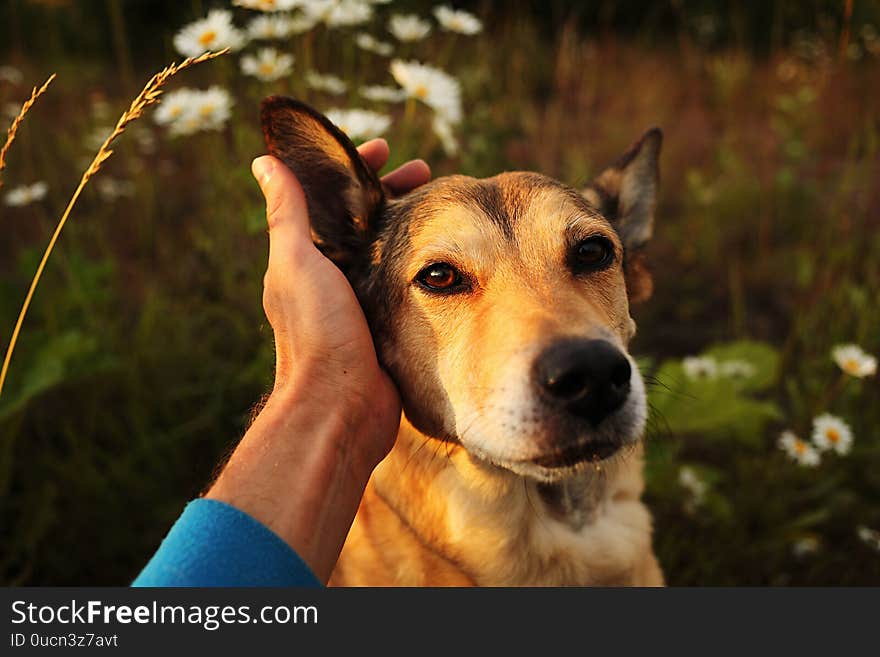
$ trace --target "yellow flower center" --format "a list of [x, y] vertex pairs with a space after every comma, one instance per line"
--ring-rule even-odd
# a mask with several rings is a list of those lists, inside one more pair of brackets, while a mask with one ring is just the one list
[[826, 430], [826, 437], [831, 443], [835, 444], [841, 439], [840, 433], [835, 429], [831, 428]]
[[215, 110], [215, 105], [210, 103], [203, 106], [200, 110], [200, 114], [204, 117], [210, 116]]
[[198, 39], [199, 44], [203, 46], [207, 46], [214, 42], [217, 36], [217, 32], [214, 30], [207, 30], [200, 35]]
[[183, 106], [172, 106], [169, 111], [170, 118], [176, 118], [182, 114], [183, 110]]
[[424, 100], [428, 95], [428, 88], [424, 85], [419, 85], [414, 91], [413, 96], [420, 100]]
[[794, 444], [794, 448], [797, 454], [801, 455], [805, 453], [806, 449], [806, 443], [798, 439]]
[[265, 62], [260, 65], [259, 71], [264, 75], [271, 75], [275, 70], [275, 66], [271, 63]]
[[855, 373], [859, 371], [860, 367], [860, 363], [856, 358], [851, 358], [846, 360], [843, 364], [843, 369], [848, 373]]

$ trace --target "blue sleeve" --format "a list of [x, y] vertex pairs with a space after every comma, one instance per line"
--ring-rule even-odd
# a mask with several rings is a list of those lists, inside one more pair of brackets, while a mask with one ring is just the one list
[[300, 557], [276, 534], [249, 515], [232, 506], [216, 500], [198, 499], [188, 504], [150, 561], [131, 585], [138, 587], [163, 587], [322, 586], [319, 581]]

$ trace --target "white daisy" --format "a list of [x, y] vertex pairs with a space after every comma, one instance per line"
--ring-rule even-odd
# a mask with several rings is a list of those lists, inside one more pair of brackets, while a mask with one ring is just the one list
[[394, 48], [392, 44], [377, 39], [365, 32], [357, 33], [355, 40], [356, 45], [362, 49], [383, 56], [390, 56], [393, 52]]
[[811, 445], [805, 441], [799, 438], [792, 431], [784, 431], [780, 436], [778, 442], [779, 448], [786, 452], [789, 457], [800, 465], [808, 467], [816, 467], [820, 462], [820, 456], [818, 451]]
[[163, 94], [160, 98], [160, 103], [153, 116], [155, 122], [160, 125], [168, 125], [180, 119], [188, 110], [194, 100], [194, 96], [199, 92], [190, 88], [182, 88]]
[[6, 205], [13, 207], [22, 207], [41, 200], [45, 197], [48, 191], [48, 184], [42, 180], [28, 185], [23, 185], [12, 189], [5, 194], [4, 200]]
[[294, 35], [302, 34], [311, 30], [317, 25], [318, 21], [312, 16], [305, 14], [298, 14], [289, 18], [288, 21], [289, 34]]
[[819, 538], [813, 535], [805, 535], [793, 540], [791, 548], [793, 553], [796, 557], [801, 558], [814, 554], [819, 550], [821, 544]]
[[254, 40], [277, 40], [287, 38], [291, 33], [292, 19], [286, 15], [258, 15], [249, 22], [246, 28], [249, 37]]
[[457, 80], [441, 70], [415, 61], [405, 62], [401, 60], [393, 60], [390, 69], [394, 78], [406, 92], [407, 96], [421, 101], [443, 116], [445, 120], [452, 124], [457, 124], [461, 119], [462, 110], [460, 85]]
[[183, 55], [187, 57], [194, 57], [202, 54], [207, 51], [216, 51], [228, 48], [234, 51], [243, 47], [246, 40], [244, 34], [233, 25], [231, 12], [226, 10], [215, 10], [210, 11], [206, 18], [195, 21], [183, 27], [175, 36], [173, 40], [175, 48]]
[[682, 466], [679, 470], [678, 480], [680, 485], [691, 493], [695, 497], [701, 499], [704, 497], [708, 487], [706, 483], [697, 473], [694, 469], [688, 466]]
[[302, 6], [303, 12], [315, 21], [323, 23], [329, 27], [340, 27], [358, 25], [369, 21], [373, 14], [373, 9], [370, 3], [360, 0], [311, 0]]
[[241, 69], [245, 74], [254, 76], [263, 81], [273, 81], [290, 74], [293, 68], [294, 59], [293, 55], [281, 53], [273, 48], [262, 48], [254, 55], [244, 55], [241, 60]]
[[0, 81], [4, 81], [14, 85], [21, 83], [23, 79], [23, 73], [17, 68], [10, 65], [0, 66]]
[[114, 128], [113, 126], [98, 126], [89, 132], [84, 139], [84, 144], [87, 149], [92, 151], [96, 151], [101, 148], [109, 135], [113, 132]]
[[233, 0], [232, 5], [250, 9], [265, 12], [289, 11], [303, 4], [303, 0]]
[[482, 23], [476, 16], [465, 11], [457, 11], [445, 5], [434, 8], [434, 14], [438, 22], [442, 28], [448, 31], [455, 32], [467, 35], [473, 35], [482, 31]]
[[194, 113], [202, 122], [202, 130], [217, 130], [222, 128], [231, 116], [232, 98], [227, 90], [218, 86], [214, 86], [200, 92], [196, 98], [193, 108]]
[[360, 89], [359, 92], [363, 97], [369, 100], [379, 102], [399, 102], [406, 99], [406, 92], [402, 89], [380, 85], [368, 85]]
[[832, 450], [842, 455], [848, 453], [851, 447], [853, 437], [851, 429], [841, 418], [825, 413], [813, 419], [813, 428], [812, 439], [814, 444], [822, 451]]
[[678, 482], [686, 490], [688, 494], [683, 504], [685, 512], [693, 515], [704, 502], [706, 493], [708, 489], [708, 485], [698, 474], [694, 469], [688, 466], [682, 466], [679, 470]]
[[327, 118], [336, 125], [353, 140], [364, 140], [377, 137], [384, 133], [390, 125], [391, 120], [389, 116], [368, 110], [358, 109], [349, 109], [349, 110], [334, 108], [326, 112]]
[[693, 380], [706, 379], [715, 379], [718, 375], [718, 363], [713, 357], [707, 356], [688, 356], [683, 359], [682, 366], [685, 374], [688, 378]]
[[130, 181], [124, 180], [120, 180], [107, 176], [104, 177], [99, 177], [96, 183], [97, 190], [102, 199], [107, 202], [112, 202], [120, 198], [135, 196], [135, 185]]
[[[187, 90], [189, 94], [182, 97], [183, 103], [175, 106], [175, 111], [170, 113], [173, 118], [162, 117], [164, 124], [168, 126], [169, 134], [176, 136], [188, 135], [205, 130], [220, 130], [228, 120], [231, 114], [232, 99], [228, 91], [220, 87], [215, 86], [205, 90]], [[176, 107], [182, 107], [181, 113], [176, 111]]]
[[721, 376], [731, 378], [750, 378], [755, 375], [756, 368], [750, 363], [743, 360], [730, 360], [722, 362], [718, 366], [718, 372]]
[[345, 82], [340, 78], [336, 76], [327, 74], [321, 74], [316, 71], [308, 71], [305, 75], [305, 80], [309, 87], [318, 91], [322, 91], [334, 95], [340, 95], [346, 92], [347, 86]]
[[15, 118], [19, 113], [21, 109], [21, 105], [13, 102], [9, 102], [4, 104], [2, 108], [2, 114], [4, 118], [11, 120]]
[[856, 533], [859, 539], [872, 548], [877, 551], [880, 551], [880, 532], [863, 525], [857, 527]]
[[842, 344], [834, 347], [832, 351], [832, 358], [836, 363], [845, 373], [858, 378], [863, 378], [876, 374], [877, 368], [877, 357], [866, 353], [860, 346], [853, 344]]
[[422, 40], [430, 34], [431, 30], [431, 24], [416, 15], [410, 14], [395, 14], [390, 17], [388, 25], [388, 29], [399, 41], [406, 42], [412, 42]]
[[446, 155], [453, 156], [458, 152], [459, 148], [458, 142], [453, 132], [451, 124], [440, 114], [435, 114], [432, 123], [432, 129], [439, 139]]

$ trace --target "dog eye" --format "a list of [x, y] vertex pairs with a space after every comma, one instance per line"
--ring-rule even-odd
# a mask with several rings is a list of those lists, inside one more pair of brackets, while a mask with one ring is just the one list
[[610, 265], [614, 258], [614, 251], [613, 244], [606, 238], [599, 236], [594, 236], [577, 243], [571, 255], [571, 264], [576, 273], [587, 273], [601, 270]]
[[428, 291], [449, 292], [462, 284], [462, 276], [453, 266], [446, 263], [434, 263], [422, 269], [416, 277], [415, 281]]

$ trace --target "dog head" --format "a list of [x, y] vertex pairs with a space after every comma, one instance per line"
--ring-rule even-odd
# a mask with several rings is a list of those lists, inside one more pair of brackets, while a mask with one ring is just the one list
[[401, 197], [392, 198], [346, 136], [319, 112], [289, 98], [271, 97], [263, 102], [262, 119], [268, 150], [295, 172], [306, 193], [315, 244], [345, 272], [360, 300], [372, 330], [379, 358], [399, 386], [408, 420], [428, 437], [459, 442], [474, 457], [544, 482], [562, 479], [597, 461], [608, 459], [640, 440], [646, 416], [645, 385], [626, 347], [635, 330], [628, 304], [649, 295], [651, 283], [638, 252], [652, 234], [661, 133], [655, 129], [646, 133], [621, 159], [579, 192], [545, 176], [518, 171], [484, 179], [456, 176], [441, 177]]

